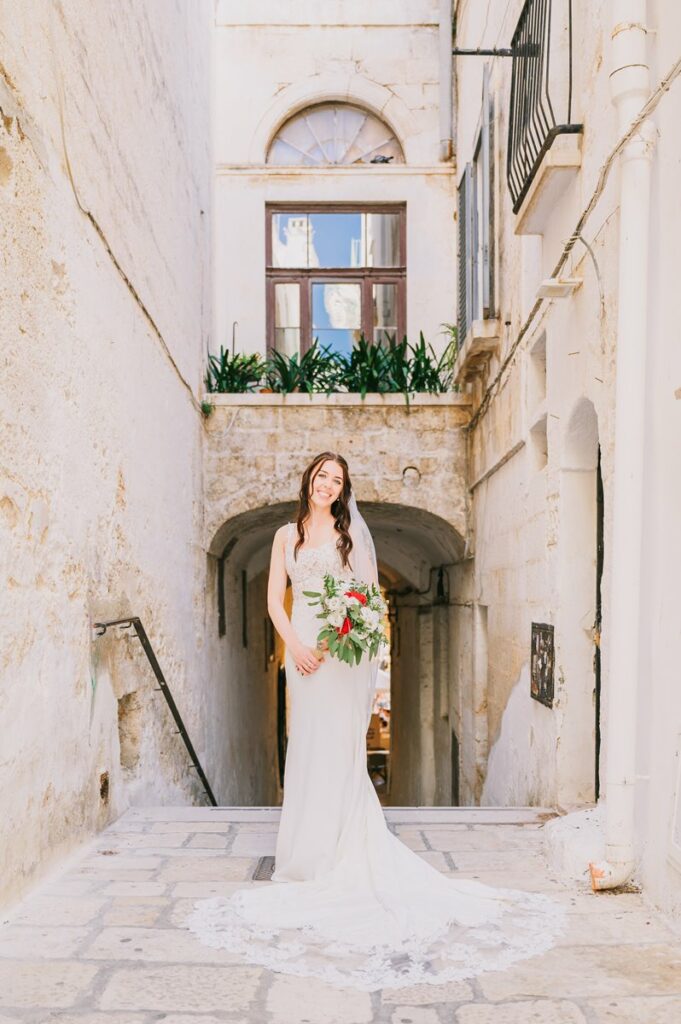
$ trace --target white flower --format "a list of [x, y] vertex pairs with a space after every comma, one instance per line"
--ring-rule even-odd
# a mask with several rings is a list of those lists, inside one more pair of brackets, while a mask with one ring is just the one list
[[345, 617], [345, 611], [336, 611], [329, 614], [328, 619], [329, 624], [336, 628], [341, 628], [343, 624]]
[[329, 599], [327, 604], [329, 612], [337, 613], [342, 612], [344, 613], [346, 609], [346, 603], [343, 597], [336, 596]]
[[362, 618], [369, 629], [373, 630], [377, 628], [380, 622], [380, 614], [375, 610], [366, 606], [362, 610]]

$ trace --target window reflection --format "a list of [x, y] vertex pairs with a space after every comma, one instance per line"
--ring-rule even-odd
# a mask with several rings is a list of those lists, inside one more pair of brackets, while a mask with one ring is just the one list
[[395, 284], [387, 283], [373, 284], [373, 339], [375, 343], [386, 343], [392, 338], [396, 338], [398, 327], [397, 300], [397, 288]]
[[309, 215], [309, 235], [310, 239], [308, 253], [313, 252], [317, 262], [309, 265], [327, 268], [336, 268], [359, 267], [364, 265], [363, 223], [365, 215], [359, 212], [353, 213], [313, 213]]
[[366, 265], [372, 267], [394, 267], [399, 265], [400, 261], [399, 230], [399, 215], [391, 213], [365, 213], [366, 223]]
[[296, 212], [288, 213], [284, 212], [272, 214], [272, 266], [277, 267], [296, 268], [305, 268], [309, 266], [309, 214]]
[[335, 212], [331, 213], [280, 212], [272, 214], [272, 267], [308, 269], [320, 267], [333, 269], [370, 267], [387, 268], [400, 266], [400, 215], [396, 213]]
[[314, 282], [312, 286], [312, 337], [318, 339], [320, 346], [327, 346], [335, 351], [348, 354], [361, 335], [361, 287], [359, 283], [337, 282]]
[[301, 326], [300, 311], [300, 289], [298, 283], [278, 283], [274, 285], [275, 340], [275, 349], [283, 354], [292, 355], [300, 352], [300, 330]]

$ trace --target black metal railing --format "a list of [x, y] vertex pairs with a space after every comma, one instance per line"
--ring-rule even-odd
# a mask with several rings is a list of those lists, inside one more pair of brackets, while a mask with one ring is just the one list
[[191, 768], [195, 769], [211, 805], [217, 807], [217, 802], [201, 765], [169, 687], [165, 679], [159, 663], [145, 629], [139, 617], [130, 617], [125, 619], [94, 623], [97, 637], [103, 636], [110, 627], [117, 627], [121, 629], [127, 629], [131, 628], [135, 631], [131, 635], [139, 639], [143, 649], [159, 685], [157, 689], [162, 692], [191, 759]]
[[582, 132], [582, 124], [572, 124], [572, 0], [526, 0], [512, 39], [511, 50], [513, 62], [509, 116], [509, 130], [507, 160], [507, 179], [512, 199], [514, 214], [518, 212], [544, 156], [558, 135]]

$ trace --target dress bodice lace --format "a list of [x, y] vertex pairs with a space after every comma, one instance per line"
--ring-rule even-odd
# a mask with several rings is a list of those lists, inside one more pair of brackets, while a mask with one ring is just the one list
[[296, 541], [295, 524], [289, 523], [287, 527], [285, 550], [285, 563], [287, 572], [291, 582], [294, 601], [305, 601], [303, 590], [321, 591], [325, 573], [337, 576], [344, 576], [340, 555], [337, 549], [335, 539], [316, 547], [300, 549], [294, 559], [294, 549]]

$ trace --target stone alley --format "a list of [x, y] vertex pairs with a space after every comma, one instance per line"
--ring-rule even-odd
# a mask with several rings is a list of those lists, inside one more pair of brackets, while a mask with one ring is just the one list
[[273, 854], [278, 817], [276, 808], [131, 808], [4, 918], [0, 934], [0, 1024], [313, 1024], [677, 1024], [681, 1019], [681, 936], [635, 891], [593, 893], [587, 883], [561, 882], [546, 864], [543, 839], [545, 821], [554, 815], [539, 808], [392, 809], [386, 813], [391, 826], [403, 841], [441, 871], [500, 885], [550, 893], [567, 907], [569, 927], [552, 950], [501, 972], [485, 973], [470, 981], [372, 993], [338, 989], [316, 980], [279, 975], [241, 963], [233, 955], [201, 945], [184, 925], [195, 898], [231, 893], [251, 879], [259, 859]]

